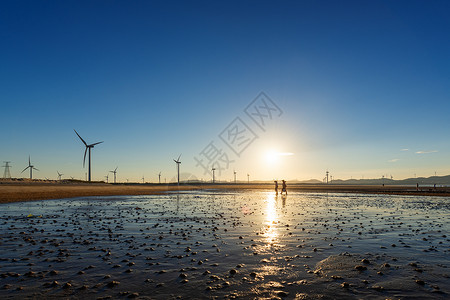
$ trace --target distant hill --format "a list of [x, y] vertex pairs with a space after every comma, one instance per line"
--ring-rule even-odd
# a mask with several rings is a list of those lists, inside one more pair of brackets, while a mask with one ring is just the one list
[[323, 183], [322, 181], [315, 179], [308, 179], [310, 180], [305, 180], [301, 181], [295, 180], [287, 181], [291, 183], [310, 184], [319, 184]]
[[368, 179], [359, 179], [339, 180], [334, 180], [329, 183], [336, 184], [340, 184], [363, 185], [382, 185], [383, 183], [386, 185], [416, 185], [417, 183], [420, 185], [450, 185], [450, 174], [445, 176], [436, 176], [426, 177], [410, 178], [399, 180], [393, 180], [388, 178]]

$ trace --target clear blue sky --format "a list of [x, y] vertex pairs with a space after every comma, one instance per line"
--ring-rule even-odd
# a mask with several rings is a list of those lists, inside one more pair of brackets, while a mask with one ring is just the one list
[[[100, 180], [118, 165], [118, 181], [156, 180], [159, 172], [169, 181], [177, 174], [174, 159], [182, 152], [181, 173], [191, 173], [198, 178], [211, 179], [193, 160], [211, 141], [234, 161], [218, 177], [223, 180], [232, 180], [234, 168], [240, 179], [245, 180], [248, 172], [252, 179], [322, 179], [327, 168], [337, 178], [378, 178], [384, 175], [400, 178], [450, 174], [450, 38], [450, 1], [1, 1], [0, 6], [0, 93], [2, 118], [0, 160], [12, 161], [12, 175], [19, 178], [30, 154], [33, 164], [41, 171], [34, 174], [39, 178], [56, 178], [58, 169], [66, 177], [85, 178], [82, 163], [84, 148], [72, 129], [77, 130], [87, 142], [105, 141], [93, 149], [93, 179]], [[237, 157], [218, 136], [236, 117], [240, 117], [259, 137]], [[244, 109], [261, 92], [265, 92], [284, 113], [272, 118], [263, 132], [245, 115]], [[273, 158], [267, 159], [266, 153], [271, 151]]]

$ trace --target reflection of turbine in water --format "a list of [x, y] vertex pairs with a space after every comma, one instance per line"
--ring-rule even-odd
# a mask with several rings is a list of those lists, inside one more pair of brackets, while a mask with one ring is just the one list
[[266, 206], [265, 213], [266, 219], [267, 229], [265, 233], [267, 244], [272, 245], [276, 242], [278, 234], [277, 232], [276, 225], [278, 221], [278, 216], [276, 207], [276, 203], [277, 197], [273, 193], [269, 193], [267, 196], [266, 201]]

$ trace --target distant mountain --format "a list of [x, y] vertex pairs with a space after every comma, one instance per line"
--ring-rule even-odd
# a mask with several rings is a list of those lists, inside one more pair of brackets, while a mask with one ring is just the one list
[[368, 179], [361, 179], [337, 180], [333, 180], [330, 184], [339, 184], [362, 185], [382, 185], [383, 183], [386, 185], [416, 185], [417, 183], [420, 185], [450, 185], [450, 174], [445, 176], [435, 176], [427, 177], [409, 178], [401, 180], [393, 180], [388, 178]]
[[319, 184], [323, 183], [322, 181], [315, 179], [308, 179], [310, 180], [305, 180], [301, 181], [295, 180], [290, 181], [291, 183], [295, 183], [310, 184]]

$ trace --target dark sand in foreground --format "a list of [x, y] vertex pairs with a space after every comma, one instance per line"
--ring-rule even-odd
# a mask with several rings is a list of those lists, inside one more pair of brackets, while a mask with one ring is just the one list
[[[224, 299], [447, 299], [450, 292], [450, 241], [449, 237], [450, 197], [445, 197], [349, 193], [297, 192], [291, 189], [288, 196], [277, 196], [272, 189], [212, 190], [203, 190], [155, 195], [85, 197], [39, 201], [27, 201], [0, 204], [0, 299], [9, 299]], [[137, 192], [133, 188], [110, 186], [90, 186], [91, 192]], [[48, 186], [56, 197], [60, 191], [87, 192], [81, 187], [65, 188]], [[154, 188], [138, 190], [144, 193], [161, 191]], [[46, 187], [40, 191], [45, 195]]]

